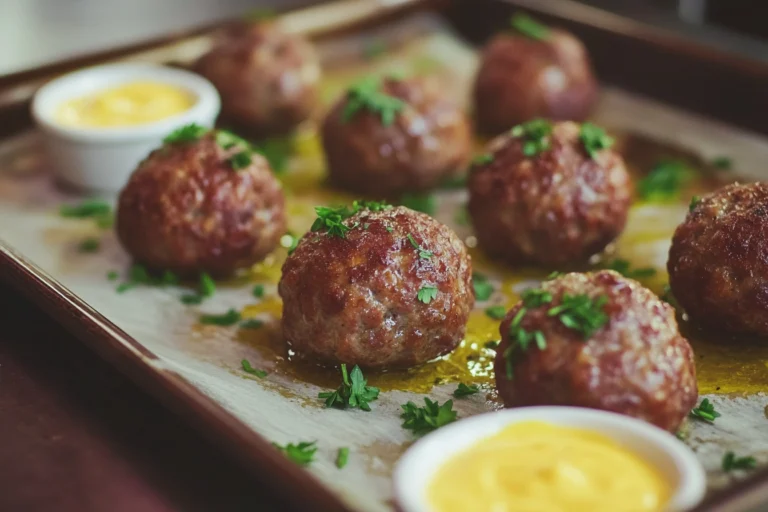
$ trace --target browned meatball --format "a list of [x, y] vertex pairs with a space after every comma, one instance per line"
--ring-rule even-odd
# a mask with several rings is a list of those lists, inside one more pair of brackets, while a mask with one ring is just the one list
[[693, 320], [708, 326], [738, 333], [768, 336], [768, 184], [763, 183], [729, 185], [703, 197], [693, 205], [685, 221], [677, 228], [673, 237], [667, 265], [672, 292], [679, 303]]
[[283, 33], [275, 24], [260, 24], [256, 25], [240, 24], [223, 33], [212, 49], [196, 63], [195, 70], [213, 83], [221, 95], [223, 120], [233, 124], [250, 135], [258, 136], [283, 134], [289, 132], [309, 117], [317, 103], [320, 69], [317, 57], [310, 43], [296, 36]]
[[[492, 141], [486, 161], [476, 163], [470, 171], [468, 186], [470, 197], [468, 207], [480, 246], [490, 255], [514, 264], [531, 263], [547, 266], [585, 260], [603, 249], [622, 232], [625, 225], [632, 192], [630, 179], [621, 156], [609, 149], [597, 150], [593, 158], [589, 155], [581, 138], [579, 125], [572, 122], [563, 122], [550, 125], [547, 121], [537, 120], [524, 125], [528, 133], [546, 134], [539, 138], [506, 134]], [[536, 155], [526, 156], [537, 142], [547, 147]]]
[[[337, 186], [358, 193], [379, 196], [391, 196], [405, 192], [432, 188], [445, 179], [462, 173], [470, 153], [471, 133], [469, 122], [461, 110], [447, 98], [436, 82], [419, 78], [403, 80], [391, 78], [381, 79], [367, 78], [354, 86], [331, 110], [322, 126], [322, 138], [331, 180]], [[384, 102], [384, 111], [376, 110], [376, 105]]]
[[484, 49], [474, 88], [474, 100], [476, 121], [479, 129], [484, 133], [497, 134], [525, 121], [538, 117], [560, 120], [584, 120], [590, 112], [597, 95], [597, 86], [585, 48], [579, 40], [565, 31], [551, 29], [546, 40], [539, 40], [520, 34], [508, 34], [496, 36]]
[[315, 224], [316, 231], [307, 233], [284, 264], [278, 289], [283, 302], [282, 326], [284, 338], [289, 347], [303, 357], [327, 363], [347, 363], [372, 368], [407, 367], [420, 364], [452, 351], [463, 338], [467, 321], [474, 302], [471, 280], [471, 260], [463, 244], [449, 228], [427, 215], [402, 207], [380, 207], [380, 203], [367, 207], [358, 205], [357, 212], [347, 217], [353, 210], [347, 210], [342, 230]]
[[215, 276], [223, 276], [262, 260], [275, 246], [286, 229], [284, 197], [280, 184], [272, 174], [268, 163], [261, 155], [247, 151], [244, 140], [229, 148], [231, 136], [223, 143], [213, 132], [196, 139], [169, 143], [154, 151], [139, 165], [120, 194], [117, 212], [116, 230], [120, 242], [136, 261], [155, 269], [169, 270], [182, 275], [193, 275], [204, 271]]
[[[673, 308], [635, 281], [625, 278], [612, 270], [586, 274], [572, 273], [544, 283], [541, 292], [524, 294], [524, 300], [509, 311], [500, 328], [502, 338], [495, 361], [497, 389], [507, 407], [538, 405], [566, 405], [608, 410], [642, 419], [670, 431], [675, 431], [696, 403], [697, 391], [693, 353], [688, 341], [679, 333]], [[520, 340], [528, 336], [534, 339], [524, 347]], [[541, 338], [541, 349], [534, 338]]]

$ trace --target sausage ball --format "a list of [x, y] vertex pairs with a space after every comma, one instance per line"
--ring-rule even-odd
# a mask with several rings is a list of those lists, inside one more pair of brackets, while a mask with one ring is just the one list
[[768, 336], [768, 222], [768, 184], [764, 183], [731, 184], [693, 202], [685, 220], [676, 230], [673, 237], [667, 265], [672, 293], [691, 319], [710, 327], [737, 333]]
[[541, 289], [526, 292], [521, 302], [508, 312], [500, 327], [502, 338], [495, 361], [496, 382], [499, 394], [507, 407], [542, 405], [567, 405], [607, 410], [642, 419], [669, 431], [675, 431], [695, 405], [698, 395], [692, 348], [679, 332], [673, 308], [638, 283], [613, 271], [601, 271], [587, 274], [571, 273], [542, 284]]
[[260, 155], [251, 151], [245, 141], [226, 132], [207, 132], [200, 127], [197, 134], [174, 132], [165, 145], [153, 151], [137, 168], [120, 194], [117, 211], [116, 228], [118, 238], [125, 249], [136, 261], [153, 269], [169, 270], [184, 276], [206, 272], [214, 276], [224, 276], [262, 260], [277, 244], [286, 226], [284, 198], [280, 183], [274, 177], [266, 160]]
[[537, 117], [559, 120], [584, 120], [590, 112], [597, 95], [597, 85], [586, 50], [581, 42], [570, 33], [560, 30], [544, 28], [546, 35], [538, 39], [519, 33], [499, 35], [492, 39], [483, 51], [473, 91], [476, 122], [480, 131], [493, 135], [509, 129], [513, 126]]
[[529, 263], [550, 266], [585, 260], [603, 249], [623, 231], [631, 201], [632, 189], [630, 178], [620, 155], [609, 149], [588, 149], [595, 147], [584, 133], [599, 133], [603, 148], [610, 146], [610, 140], [597, 126], [586, 124], [582, 127], [572, 122], [549, 123], [543, 120], [535, 120], [515, 128], [511, 133], [499, 137], [490, 143], [488, 154], [471, 168], [468, 182], [469, 200], [468, 208], [479, 244], [488, 254], [513, 264]]
[[358, 83], [331, 109], [322, 126], [322, 139], [331, 181], [337, 186], [360, 194], [392, 196], [410, 191], [418, 191], [433, 188], [442, 181], [463, 172], [470, 153], [471, 135], [470, 125], [465, 115], [444, 93], [436, 82], [420, 78], [406, 79], [386, 78], [382, 80], [370, 77]]
[[311, 44], [297, 36], [284, 33], [275, 25], [267, 23], [258, 25], [240, 24], [223, 33], [213, 48], [196, 63], [195, 70], [213, 83], [220, 93], [222, 105], [222, 119], [253, 136], [281, 135], [290, 132], [300, 123], [308, 118], [317, 104], [320, 69], [318, 59]]
[[399, 368], [417, 365], [452, 351], [464, 337], [465, 327], [474, 304], [471, 260], [464, 245], [451, 229], [425, 214], [402, 207], [385, 206], [381, 203], [357, 203], [353, 209], [317, 209], [320, 216], [312, 231], [306, 234], [284, 264], [278, 290], [283, 302], [282, 331], [288, 347], [304, 358], [329, 364], [346, 363], [371, 368]]

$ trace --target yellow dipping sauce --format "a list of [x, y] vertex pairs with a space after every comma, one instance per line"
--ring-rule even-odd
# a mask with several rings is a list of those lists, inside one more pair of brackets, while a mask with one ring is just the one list
[[590, 431], [531, 421], [513, 424], [497, 434], [483, 440], [450, 459], [436, 474], [428, 488], [428, 499], [436, 512], [645, 512], [662, 510], [671, 493], [669, 485], [657, 471], [638, 456], [603, 435]]
[[136, 81], [66, 101], [56, 111], [56, 121], [62, 125], [74, 127], [118, 127], [145, 124], [164, 119], [188, 110], [196, 103], [196, 96], [185, 88], [165, 83], [146, 81]]

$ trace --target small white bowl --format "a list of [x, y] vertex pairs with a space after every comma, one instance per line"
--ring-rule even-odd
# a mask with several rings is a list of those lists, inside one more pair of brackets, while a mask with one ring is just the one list
[[526, 407], [499, 411], [475, 416], [442, 428], [415, 443], [398, 462], [394, 474], [394, 484], [397, 503], [403, 512], [435, 512], [428, 501], [426, 491], [437, 470], [451, 458], [485, 438], [493, 435], [509, 425], [524, 421], [540, 421], [560, 426], [585, 429], [605, 435], [632, 451], [659, 471], [672, 486], [672, 494], [664, 511], [679, 512], [692, 509], [702, 500], [706, 487], [705, 471], [694, 454], [685, 444], [669, 433], [645, 422], [619, 414], [584, 408], [551, 406], [553, 407]]
[[[205, 78], [188, 71], [155, 65], [126, 63], [93, 67], [65, 75], [50, 82], [38, 90], [32, 102], [32, 115], [44, 134], [49, 157], [59, 179], [79, 188], [101, 191], [114, 192], [122, 188], [137, 165], [152, 150], [160, 146], [164, 137], [177, 128], [192, 123], [212, 128], [220, 109], [220, 98], [214, 86]], [[60, 125], [55, 118], [57, 109], [66, 101], [127, 83], [146, 80], [179, 86], [196, 96], [196, 101], [190, 109], [178, 114], [155, 122], [125, 127], [73, 127]]]

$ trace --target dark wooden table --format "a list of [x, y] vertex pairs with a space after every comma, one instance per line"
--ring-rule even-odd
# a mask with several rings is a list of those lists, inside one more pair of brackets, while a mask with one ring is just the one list
[[0, 511], [110, 512], [221, 511], [254, 511], [289, 510], [264, 491], [244, 470], [221, 454], [203, 438], [105, 363], [47, 317], [42, 311], [0, 282]]

